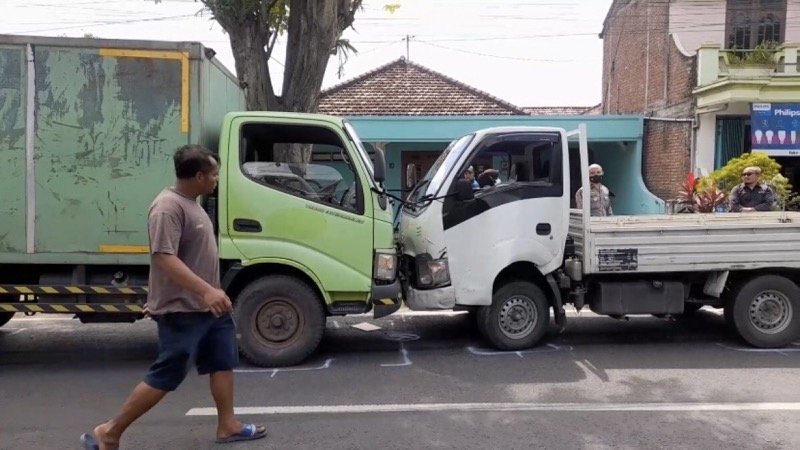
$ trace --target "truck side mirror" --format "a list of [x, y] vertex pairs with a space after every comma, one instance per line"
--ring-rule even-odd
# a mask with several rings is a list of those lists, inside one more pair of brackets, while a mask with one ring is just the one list
[[377, 183], [384, 183], [386, 178], [386, 163], [385, 156], [382, 150], [377, 147], [374, 152], [374, 178]]
[[473, 189], [471, 181], [464, 179], [459, 179], [457, 182], [455, 192], [457, 200], [463, 202], [471, 201], [475, 198]]
[[416, 167], [413, 163], [407, 165], [406, 170], [406, 188], [409, 189], [413, 188], [417, 183], [417, 176]]

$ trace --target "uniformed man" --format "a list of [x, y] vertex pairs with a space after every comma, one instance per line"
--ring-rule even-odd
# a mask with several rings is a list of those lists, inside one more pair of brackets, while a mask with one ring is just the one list
[[760, 182], [761, 168], [755, 166], [744, 169], [742, 176], [743, 182], [732, 189], [729, 198], [731, 212], [744, 212], [767, 211], [771, 210], [775, 202], [775, 197], [771, 188], [765, 184]]
[[[589, 166], [590, 192], [590, 216], [611, 216], [613, 213], [610, 202], [610, 193], [607, 187], [602, 184], [603, 175], [604, 173], [602, 167], [598, 164], [593, 164]], [[576, 203], [578, 208], [582, 208], [583, 202], [583, 186], [575, 193]]]

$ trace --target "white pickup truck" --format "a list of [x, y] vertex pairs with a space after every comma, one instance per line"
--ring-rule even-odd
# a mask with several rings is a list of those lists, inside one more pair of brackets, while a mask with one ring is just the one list
[[[776, 212], [589, 217], [589, 196], [583, 196], [582, 209], [570, 209], [569, 140], [578, 140], [582, 185], [589, 186], [587, 139], [585, 124], [575, 131], [542, 127], [503, 127], [479, 130], [452, 142], [422, 180], [406, 180], [414, 187], [400, 213], [398, 236], [405, 301], [411, 310], [474, 309], [481, 334], [498, 349], [517, 350], [535, 346], [545, 334], [552, 308], [558, 326], [566, 327], [565, 304], [580, 309], [587, 305], [594, 313], [617, 317], [642, 314], [660, 316], [688, 314], [706, 305], [724, 309], [726, 321], [753, 347], [783, 347], [800, 336], [800, 213]], [[467, 167], [486, 158], [502, 159], [501, 183], [474, 191], [463, 175]], [[417, 173], [409, 166], [407, 174]]]

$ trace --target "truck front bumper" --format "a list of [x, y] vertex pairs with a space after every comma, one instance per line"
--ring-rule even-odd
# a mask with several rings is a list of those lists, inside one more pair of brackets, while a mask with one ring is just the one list
[[402, 286], [398, 277], [391, 284], [385, 285], [373, 285], [372, 290], [373, 316], [375, 320], [392, 314], [399, 310], [402, 305], [403, 296], [402, 293]]
[[450, 310], [454, 308], [456, 304], [455, 288], [452, 285], [450, 286], [421, 290], [417, 290], [410, 286], [405, 286], [404, 291], [404, 297], [409, 309], [417, 311], [436, 310]]

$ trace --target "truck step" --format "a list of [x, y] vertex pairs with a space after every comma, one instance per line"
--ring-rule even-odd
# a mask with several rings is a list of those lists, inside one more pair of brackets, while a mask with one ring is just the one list
[[59, 314], [72, 313], [142, 313], [144, 305], [135, 303], [127, 304], [102, 304], [92, 303], [70, 304], [56, 304], [25, 302], [19, 303], [0, 303], [0, 312], [25, 313], [55, 313]]
[[59, 286], [55, 285], [50, 286], [36, 285], [0, 285], [0, 294], [39, 295], [147, 295], [148, 291], [148, 287], [135, 286], [91, 285], [73, 285], [75, 286], [63, 285]]

